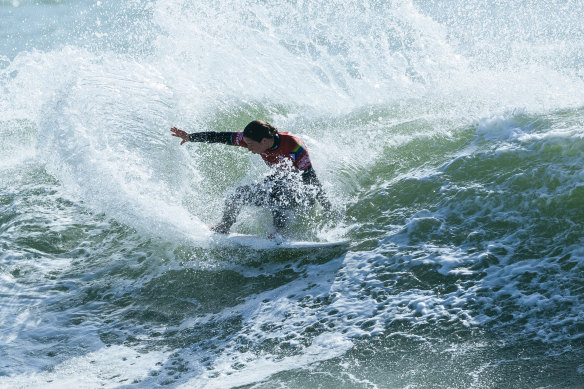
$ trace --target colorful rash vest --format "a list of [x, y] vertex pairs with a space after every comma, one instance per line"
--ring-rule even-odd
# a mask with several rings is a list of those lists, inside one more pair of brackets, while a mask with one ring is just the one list
[[[309, 170], [312, 166], [308, 152], [302, 141], [297, 137], [286, 132], [278, 132], [275, 137], [275, 141], [274, 146], [265, 152], [260, 154], [261, 157], [268, 166], [273, 167], [282, 163], [287, 159], [291, 161], [293, 167], [303, 172]], [[247, 145], [243, 139], [243, 132], [235, 132], [232, 139], [233, 139], [232, 144], [237, 146], [246, 147]]]
[[[312, 170], [312, 166], [308, 152], [303, 142], [297, 137], [286, 132], [278, 132], [275, 137], [275, 141], [274, 146], [265, 152], [259, 155], [269, 167], [275, 167], [280, 164], [285, 163], [286, 159], [290, 161], [293, 167], [306, 174]], [[190, 142], [221, 143], [248, 148], [243, 138], [243, 132], [201, 132], [189, 134]]]

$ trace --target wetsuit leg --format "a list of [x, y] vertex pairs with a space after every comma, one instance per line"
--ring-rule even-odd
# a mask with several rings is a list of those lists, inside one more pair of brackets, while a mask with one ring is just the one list
[[261, 184], [253, 184], [251, 185], [245, 185], [237, 187], [234, 191], [227, 196], [225, 203], [223, 217], [217, 231], [226, 233], [236, 221], [238, 215], [244, 205], [250, 205], [261, 206], [266, 205], [268, 196], [266, 192], [266, 188]]
[[287, 210], [279, 208], [274, 208], [273, 210], [272, 208], [272, 213], [273, 223], [275, 228], [278, 233], [281, 233], [284, 229], [287, 223], [289, 218], [288, 215]]
[[240, 186], [227, 196], [222, 220], [215, 230], [224, 233], [228, 232], [231, 227], [235, 222], [243, 206], [250, 205], [270, 208], [272, 215], [274, 226], [278, 232], [282, 231], [289, 220], [289, 211], [302, 205], [308, 205], [313, 204], [315, 200], [313, 191], [307, 190], [307, 187], [300, 182], [295, 182], [290, 177], [282, 179], [271, 176], [261, 183]]
[[282, 232], [289, 220], [289, 211], [298, 206], [298, 198], [297, 200], [298, 193], [295, 192], [294, 189], [289, 181], [282, 180], [272, 181], [269, 193], [269, 205], [272, 213], [273, 223], [277, 232]]

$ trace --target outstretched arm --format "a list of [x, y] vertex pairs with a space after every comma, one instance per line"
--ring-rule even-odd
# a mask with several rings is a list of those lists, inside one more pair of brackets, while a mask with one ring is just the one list
[[198, 132], [190, 134], [186, 132], [175, 127], [170, 129], [173, 136], [181, 138], [182, 140], [180, 144], [182, 145], [186, 142], [193, 142], [216, 143], [221, 143], [231, 145], [233, 145], [233, 137], [235, 133], [231, 132]]

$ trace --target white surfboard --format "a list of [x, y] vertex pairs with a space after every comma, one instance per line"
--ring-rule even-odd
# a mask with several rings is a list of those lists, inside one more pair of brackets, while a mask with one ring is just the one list
[[233, 233], [229, 234], [214, 234], [211, 239], [215, 243], [224, 246], [245, 247], [257, 250], [270, 250], [293, 249], [300, 249], [307, 250], [328, 249], [350, 245], [350, 240], [342, 240], [329, 242], [301, 241], [278, 238], [271, 239], [252, 235]]

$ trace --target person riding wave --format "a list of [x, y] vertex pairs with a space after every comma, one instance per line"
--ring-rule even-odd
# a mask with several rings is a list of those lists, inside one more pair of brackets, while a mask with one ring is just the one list
[[258, 120], [254, 120], [247, 125], [242, 132], [202, 132], [188, 133], [175, 127], [171, 128], [172, 135], [181, 138], [181, 145], [187, 142], [219, 143], [247, 148], [251, 152], [260, 156], [268, 166], [275, 170], [261, 182], [239, 186], [226, 197], [223, 216], [220, 222], [210, 227], [213, 231], [225, 234], [229, 232], [243, 206], [249, 205], [265, 207], [271, 211], [276, 232], [281, 234], [285, 227], [288, 219], [287, 211], [313, 205], [318, 201], [326, 212], [331, 213], [331, 205], [328, 200], [313, 168], [308, 151], [304, 143], [297, 137], [289, 133], [280, 131], [268, 122]]

